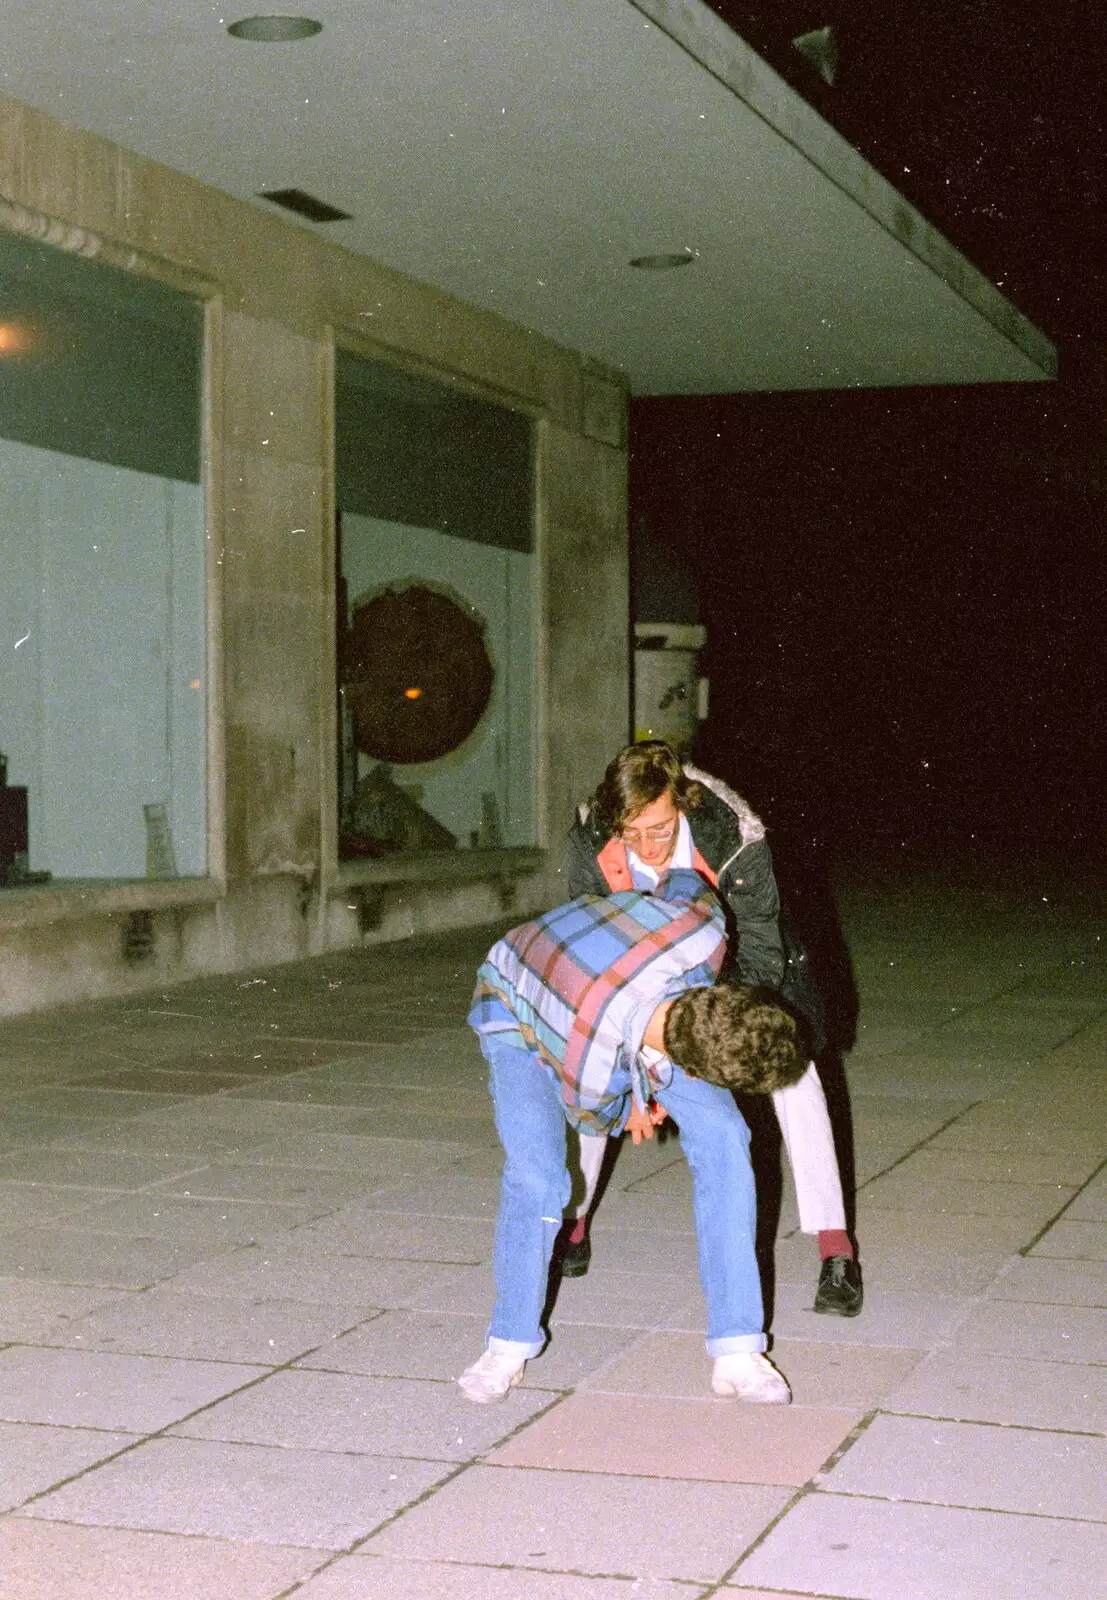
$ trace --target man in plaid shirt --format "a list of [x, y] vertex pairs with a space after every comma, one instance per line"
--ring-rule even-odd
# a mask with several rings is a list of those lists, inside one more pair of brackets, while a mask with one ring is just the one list
[[684, 870], [671, 872], [650, 895], [635, 891], [580, 897], [505, 935], [480, 967], [470, 1020], [488, 1063], [496, 1126], [506, 1154], [494, 1254], [497, 1294], [486, 1351], [458, 1380], [467, 1398], [484, 1403], [505, 1395], [546, 1342], [540, 1321], [553, 1245], [570, 1188], [565, 1155], [566, 1122], [595, 1133], [629, 1133], [636, 1144], [669, 1112], [676, 1118], [693, 1177], [693, 1200], [701, 1278], [708, 1309], [707, 1351], [714, 1359], [714, 1392], [764, 1402], [788, 1402], [788, 1385], [764, 1355], [763, 1309], [754, 1248], [755, 1207], [748, 1129], [728, 1089], [736, 1087], [770, 1090], [799, 1076], [803, 1067], [794, 1020], [756, 989], [714, 983], [725, 954], [724, 911], [700, 875]]

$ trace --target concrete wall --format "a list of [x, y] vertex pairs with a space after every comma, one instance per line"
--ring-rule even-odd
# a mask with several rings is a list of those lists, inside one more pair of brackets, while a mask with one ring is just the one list
[[[326, 239], [0, 96], [0, 224], [104, 259], [205, 297], [208, 307], [206, 496], [208, 524], [208, 883], [177, 891], [167, 883], [0, 890], [0, 1012], [19, 1011], [65, 999], [134, 991], [200, 974], [301, 957], [329, 948], [487, 920], [547, 903], [559, 895], [561, 842], [577, 798], [592, 786], [628, 728], [625, 393], [617, 377], [546, 341], [328, 243]], [[538, 852], [485, 858], [403, 877], [390, 866], [362, 885], [336, 862], [332, 428], [331, 382], [335, 339], [354, 350], [470, 386], [474, 393], [524, 409], [537, 428], [537, 544], [543, 612], [538, 631]], [[153, 927], [152, 947], [138, 959], [124, 959], [125, 932], [136, 913]]]

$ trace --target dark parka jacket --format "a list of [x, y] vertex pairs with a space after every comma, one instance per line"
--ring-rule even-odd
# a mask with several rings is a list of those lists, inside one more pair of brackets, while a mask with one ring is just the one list
[[[791, 935], [782, 936], [780, 900], [764, 825], [744, 800], [720, 780], [685, 763], [684, 774], [702, 787], [702, 802], [687, 813], [693, 844], [693, 864], [716, 888], [733, 921], [733, 933], [737, 935], [736, 972], [741, 981], [771, 988], [805, 1021], [814, 1053], [825, 1043], [823, 1007], [813, 985], [803, 949]], [[632, 887], [625, 845], [602, 826], [589, 804], [583, 804], [568, 839], [569, 895], [594, 894], [603, 896], [620, 889]]]

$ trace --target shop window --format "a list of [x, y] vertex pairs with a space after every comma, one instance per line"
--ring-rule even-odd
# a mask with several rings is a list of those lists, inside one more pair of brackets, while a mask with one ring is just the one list
[[204, 523], [201, 473], [203, 312], [199, 302], [143, 277], [0, 231], [0, 807], [0, 883], [7, 888], [40, 881], [202, 875], [206, 870], [205, 704], [206, 700]]
[[533, 428], [529, 419], [511, 410], [340, 350], [336, 376], [336, 422], [340, 856], [345, 860], [387, 855], [532, 845], [535, 840], [535, 619], [533, 529]]

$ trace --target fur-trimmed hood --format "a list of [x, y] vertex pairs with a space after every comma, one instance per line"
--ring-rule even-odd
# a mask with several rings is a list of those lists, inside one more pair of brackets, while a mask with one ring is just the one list
[[743, 847], [748, 844], [765, 839], [766, 832], [763, 822], [743, 798], [720, 779], [709, 774], [689, 763], [685, 763], [682, 768], [687, 777], [710, 791], [733, 811], [739, 819]]

